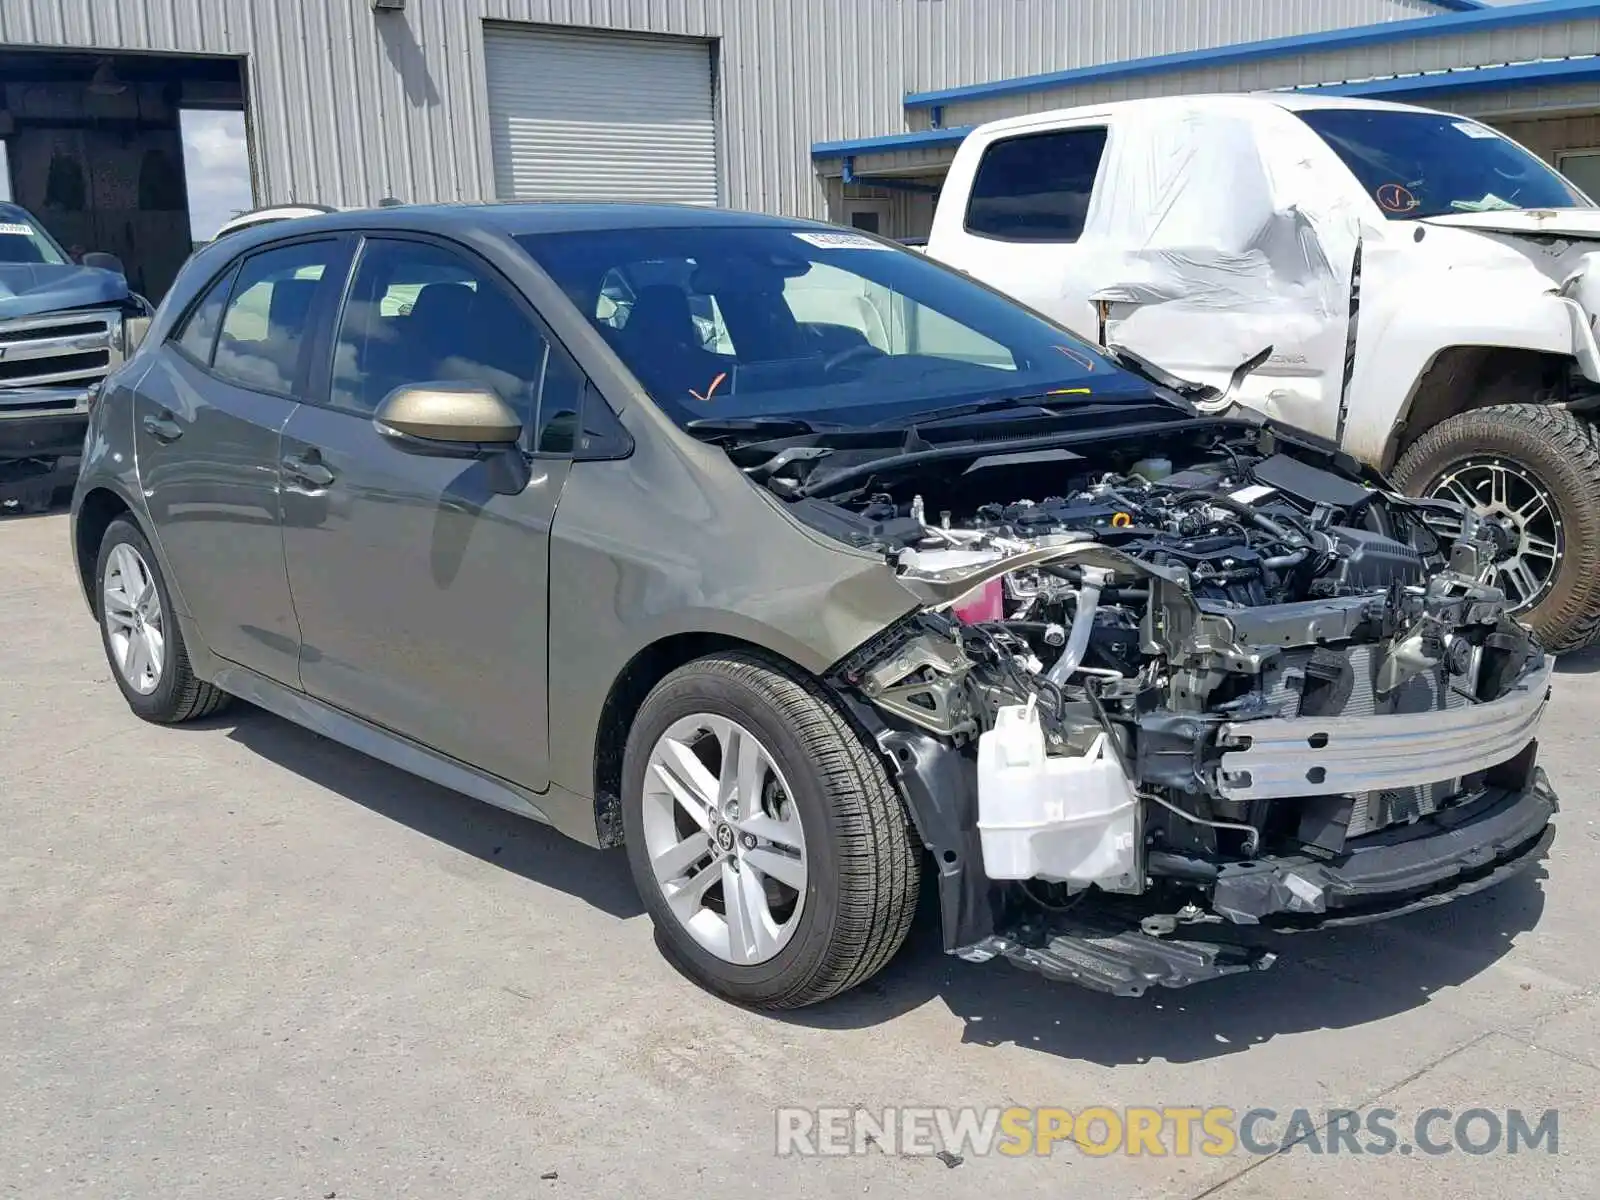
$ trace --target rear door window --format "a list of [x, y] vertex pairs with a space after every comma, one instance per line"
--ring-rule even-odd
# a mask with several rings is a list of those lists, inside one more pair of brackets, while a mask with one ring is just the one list
[[212, 352], [223, 311], [229, 295], [235, 272], [231, 267], [210, 286], [202, 298], [189, 313], [173, 342], [184, 354], [202, 366], [211, 366]]
[[272, 248], [250, 256], [241, 265], [223, 317], [212, 362], [213, 371], [225, 379], [251, 389], [287, 395], [294, 391], [311, 321], [323, 288], [329, 285], [330, 267], [338, 251], [338, 243], [330, 239]]
[[1024, 135], [995, 142], [986, 149], [976, 172], [966, 215], [966, 230], [976, 235], [1010, 241], [1068, 243], [1077, 241], [1084, 231], [1089, 204], [1107, 140], [1105, 127], [1084, 127]]

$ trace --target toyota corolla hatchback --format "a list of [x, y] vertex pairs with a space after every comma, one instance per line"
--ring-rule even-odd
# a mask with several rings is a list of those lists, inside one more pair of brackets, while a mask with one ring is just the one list
[[191, 258], [137, 350], [96, 397], [73, 509], [72, 549], [117, 682], [135, 714], [157, 723], [197, 719], [238, 697], [379, 758], [602, 847], [621, 843], [668, 954], [720, 995], [771, 1008], [816, 1003], [873, 975], [904, 942], [921, 885], [936, 888], [946, 950], [972, 961], [996, 958], [1119, 995], [1267, 966], [1273, 956], [1250, 931], [1370, 921], [1486, 888], [1544, 856], [1556, 802], [1534, 759], [1551, 664], [1488, 583], [1508, 535], [1446, 503], [1408, 500], [1262, 420], [1196, 414], [1226, 402], [1122, 353], [1093, 347], [975, 282], [877, 237], [794, 220], [675, 207], [552, 205], [363, 210], [287, 221], [232, 233]]

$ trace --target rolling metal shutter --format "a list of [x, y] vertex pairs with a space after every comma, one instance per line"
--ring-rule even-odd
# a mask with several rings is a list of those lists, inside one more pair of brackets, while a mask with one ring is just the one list
[[630, 200], [716, 205], [718, 189], [710, 46], [704, 42], [600, 32], [490, 26], [485, 29], [488, 106], [497, 195], [502, 199]]

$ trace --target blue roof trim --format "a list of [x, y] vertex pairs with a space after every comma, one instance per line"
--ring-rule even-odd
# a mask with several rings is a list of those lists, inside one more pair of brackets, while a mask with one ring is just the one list
[[[1312, 85], [1283, 90], [1303, 93], [1373, 98], [1416, 97], [1465, 91], [1513, 89], [1552, 83], [1600, 80], [1600, 56], [1584, 58], [1454, 70], [1415, 76]], [[957, 144], [976, 126], [966, 126], [813, 144], [812, 158], [828, 158]]]
[[1584, 58], [1458, 70], [1420, 75], [1353, 82], [1303, 86], [1292, 90], [1310, 94], [1381, 98], [1398, 97], [1415, 97], [1475, 90], [1494, 90], [1530, 87], [1547, 83], [1593, 81], [1600, 78], [1600, 57]]
[[813, 158], [841, 157], [858, 154], [890, 152], [900, 150], [959, 144], [974, 126], [956, 127], [812, 144], [811, 153]]
[[1456, 12], [1477, 11], [1491, 6], [1484, 0], [1430, 0], [1436, 5]]
[[1471, 10], [1351, 28], [1136, 59], [933, 91], [907, 94], [905, 107], [918, 108], [1018, 94], [1209, 67], [1224, 66], [1289, 56], [1331, 52], [1391, 42], [1522, 27], [1582, 17], [1600, 17], [1600, 0], [1540, 0], [1528, 3], [1480, 7]]

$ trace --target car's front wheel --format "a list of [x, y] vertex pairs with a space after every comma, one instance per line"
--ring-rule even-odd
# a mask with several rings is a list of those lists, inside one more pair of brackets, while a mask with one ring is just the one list
[[137, 524], [123, 516], [110, 523], [100, 545], [95, 574], [96, 601], [104, 648], [116, 682], [135, 714], [157, 723], [174, 724], [216, 713], [229, 701], [228, 695], [194, 675], [167, 588], [150, 545]]
[[795, 1008], [825, 1000], [864, 981], [884, 966], [904, 942], [916, 907], [919, 859], [903, 805], [881, 762], [818, 683], [754, 655], [732, 653], [698, 659], [667, 676], [647, 698], [630, 732], [624, 761], [623, 822], [632, 872], [667, 954], [692, 978], [730, 1000], [766, 1008]]

